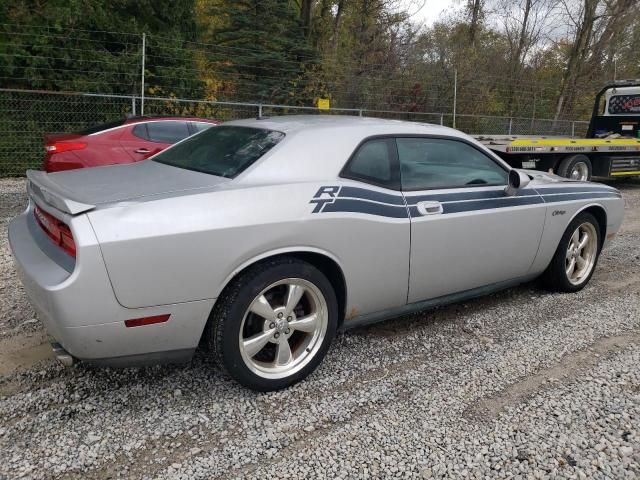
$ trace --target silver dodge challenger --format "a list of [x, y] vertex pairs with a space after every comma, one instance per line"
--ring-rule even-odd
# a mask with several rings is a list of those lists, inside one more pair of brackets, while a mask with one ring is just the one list
[[52, 173], [28, 171], [29, 206], [9, 227], [10, 248], [26, 291], [52, 338], [58, 359], [121, 366], [188, 359], [201, 344], [233, 378], [249, 388], [265, 391], [286, 387], [308, 376], [324, 358], [336, 331], [492, 292], [540, 277], [548, 289], [570, 293], [582, 289], [592, 276], [601, 250], [615, 235], [623, 219], [623, 201], [617, 189], [594, 183], [574, 181], [535, 171], [514, 170], [481, 144], [456, 130], [433, 125], [366, 118], [327, 116], [283, 116], [230, 122], [187, 139], [145, 161], [134, 164]]

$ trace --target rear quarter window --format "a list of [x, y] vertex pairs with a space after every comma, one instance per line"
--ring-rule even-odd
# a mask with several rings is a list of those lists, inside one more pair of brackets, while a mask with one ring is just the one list
[[393, 138], [375, 138], [366, 141], [357, 148], [343, 169], [340, 175], [341, 177], [392, 189], [399, 189], [399, 175], [397, 161], [396, 146]]
[[133, 135], [137, 137], [145, 140], [149, 140], [148, 132], [147, 129], [147, 125], [146, 123], [142, 123], [135, 126], [132, 131]]
[[89, 135], [99, 133], [106, 130], [124, 125], [126, 120], [119, 120], [92, 126], [78, 132], [76, 133], [79, 135]]
[[173, 144], [188, 137], [190, 135], [186, 121], [159, 121], [157, 122], [149, 122], [146, 124], [148, 133], [148, 139], [153, 142]]
[[215, 124], [203, 122], [192, 122], [192, 125], [195, 132], [199, 132], [215, 126]]

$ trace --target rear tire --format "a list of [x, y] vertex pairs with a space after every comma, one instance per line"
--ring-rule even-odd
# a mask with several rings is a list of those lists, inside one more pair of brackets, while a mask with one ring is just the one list
[[336, 332], [338, 320], [338, 309], [336, 295], [327, 277], [311, 264], [289, 257], [281, 257], [256, 264], [240, 274], [226, 287], [211, 313], [205, 336], [209, 349], [219, 364], [240, 384], [258, 391], [270, 391], [282, 389], [298, 382], [306, 377], [317, 367], [324, 357]]
[[601, 242], [601, 234], [598, 222], [594, 216], [587, 212], [583, 212], [576, 216], [568, 226], [560, 241], [557, 249], [548, 267], [542, 276], [542, 283], [549, 290], [561, 292], [577, 292], [586, 286], [594, 272], [599, 257]]
[[590, 159], [584, 155], [573, 155], [563, 159], [560, 163], [557, 169], [557, 175], [574, 180], [585, 181], [590, 181], [592, 176], [592, 165]]

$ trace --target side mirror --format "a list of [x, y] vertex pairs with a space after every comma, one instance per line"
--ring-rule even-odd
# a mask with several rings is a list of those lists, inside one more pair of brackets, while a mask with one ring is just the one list
[[524, 188], [528, 185], [530, 181], [530, 177], [525, 173], [516, 169], [512, 169], [509, 173], [508, 180], [508, 184], [505, 188], [505, 193], [509, 196], [515, 196], [518, 190]]

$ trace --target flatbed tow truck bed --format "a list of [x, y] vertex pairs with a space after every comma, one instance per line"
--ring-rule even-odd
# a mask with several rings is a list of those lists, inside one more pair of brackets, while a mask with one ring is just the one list
[[474, 137], [500, 156], [512, 166], [518, 168], [528, 168], [547, 171], [551, 169], [561, 174], [562, 163], [570, 163], [577, 158], [582, 160], [586, 157], [595, 176], [614, 177], [640, 175], [640, 139], [630, 138], [582, 138], [543, 136], [483, 135]]
[[640, 176], [640, 79], [617, 81], [606, 85], [596, 94], [588, 129], [584, 138], [551, 136], [478, 135], [474, 137], [497, 154], [514, 168], [523, 168], [550, 171], [564, 177], [580, 180], [589, 180], [591, 176], [606, 177]]

